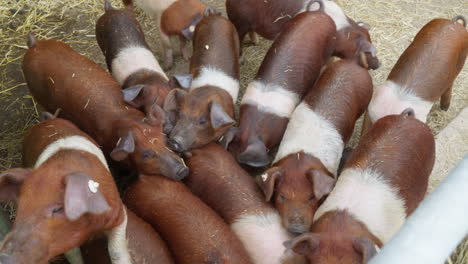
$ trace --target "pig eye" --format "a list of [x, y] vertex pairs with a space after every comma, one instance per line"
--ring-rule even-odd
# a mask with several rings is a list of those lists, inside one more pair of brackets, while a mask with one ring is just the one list
[[58, 205], [54, 207], [53, 207], [51, 212], [51, 216], [56, 216], [62, 214], [63, 214], [64, 210], [64, 209], [63, 205]]
[[203, 116], [199, 119], [198, 124], [201, 125], [205, 125], [207, 122], [207, 116]]
[[145, 160], [147, 160], [155, 157], [156, 155], [154, 151], [148, 150], [146, 150], [142, 152], [142, 158]]
[[283, 194], [279, 194], [278, 198], [279, 202], [284, 202], [285, 200], [285, 198]]

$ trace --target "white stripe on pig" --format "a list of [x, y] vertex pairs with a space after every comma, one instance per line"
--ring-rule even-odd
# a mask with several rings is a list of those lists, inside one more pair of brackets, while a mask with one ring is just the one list
[[126, 234], [127, 220], [128, 220], [126, 210], [127, 209], [123, 208], [124, 217], [124, 221], [118, 226], [107, 232], [108, 242], [108, 249], [110, 258], [113, 264], [132, 264], [132, 260], [128, 250], [128, 246], [126, 238]]
[[323, 215], [328, 212], [338, 210], [345, 210], [359, 221], [366, 225], [370, 232], [382, 241], [384, 244], [389, 241], [396, 232], [400, 229], [406, 218], [405, 204], [397, 189], [392, 186], [384, 177], [381, 173], [367, 169], [354, 168], [350, 168], [344, 170], [338, 179], [336, 185], [331, 193], [325, 201], [319, 208], [314, 217], [315, 222]]
[[75, 136], [70, 136], [59, 139], [48, 145], [42, 152], [39, 156], [36, 162], [34, 167], [36, 168], [38, 167], [59, 151], [63, 149], [79, 150], [87, 152], [96, 156], [107, 169], [109, 169], [108, 165], [104, 156], [100, 148], [96, 146], [93, 142], [82, 136], [74, 135]]
[[230, 94], [234, 103], [237, 101], [238, 94], [239, 90], [239, 81], [233, 78], [222, 71], [213, 67], [207, 66], [209, 67], [202, 67], [198, 76], [198, 77], [193, 80], [190, 89], [193, 90], [202, 87], [206, 85], [210, 85], [218, 87], [224, 90]]
[[162, 69], [159, 63], [156, 59], [151, 51], [143, 47], [129, 47], [121, 50], [117, 55], [112, 61], [111, 70], [112, 68], [112, 75], [121, 86], [125, 82], [126, 78], [137, 71], [142, 69], [146, 69], [154, 71], [160, 74], [167, 80], [168, 80], [167, 76]]
[[392, 81], [387, 81], [376, 90], [368, 107], [369, 117], [373, 123], [383, 117], [388, 115], [399, 114], [404, 110], [411, 107], [414, 110], [416, 118], [423, 122], [426, 122], [427, 117], [434, 103], [425, 100], [417, 96], [412, 92], [410, 87], [402, 87]]
[[285, 248], [282, 243], [290, 239], [288, 232], [283, 227], [281, 223], [281, 218], [277, 212], [273, 210], [270, 212], [248, 215], [243, 215], [232, 224], [231, 223], [231, 228], [241, 241], [255, 264], [267, 264], [278, 263], [283, 255]]
[[295, 92], [289, 91], [278, 85], [272, 84], [267, 84], [260, 81], [253, 81], [248, 86], [242, 100], [241, 105], [246, 104], [258, 107], [261, 111], [276, 115], [282, 117], [289, 118], [292, 113], [299, 102], [300, 98]]
[[274, 163], [291, 154], [303, 151], [307, 154], [312, 155], [319, 159], [330, 172], [336, 175], [340, 160], [343, 152], [344, 144], [341, 136], [332, 123], [326, 120], [311, 109], [307, 103], [302, 102], [294, 111], [289, 122], [275, 158]]

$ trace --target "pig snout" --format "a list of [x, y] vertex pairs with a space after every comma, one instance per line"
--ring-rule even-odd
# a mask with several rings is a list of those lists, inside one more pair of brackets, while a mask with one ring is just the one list
[[299, 211], [295, 211], [288, 216], [286, 216], [284, 220], [286, 229], [291, 233], [296, 234], [301, 234], [309, 231], [310, 225], [311, 227], [311, 222], [300, 212]]
[[174, 136], [169, 138], [168, 143], [169, 147], [174, 151], [179, 152], [183, 152], [188, 150], [184, 139], [180, 136]]
[[269, 158], [267, 149], [264, 144], [264, 143], [259, 140], [257, 140], [252, 143], [248, 145], [244, 152], [243, 152], [237, 156], [237, 159], [239, 163], [249, 165], [247, 166], [256, 167], [263, 167], [269, 164], [270, 162], [270, 158]]
[[188, 176], [189, 172], [188, 168], [185, 164], [182, 158], [174, 154], [170, 155], [169, 155], [162, 157], [164, 166], [162, 168], [162, 173], [172, 179], [177, 180], [181, 180]]
[[193, 126], [180, 122], [178, 122], [172, 131], [168, 139], [168, 145], [173, 151], [178, 152], [183, 152], [187, 151], [191, 149], [194, 142], [192, 133]]

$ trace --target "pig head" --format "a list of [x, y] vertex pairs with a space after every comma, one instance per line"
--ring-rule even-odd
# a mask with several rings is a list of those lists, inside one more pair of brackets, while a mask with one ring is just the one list
[[313, 221], [313, 217], [318, 207], [334, 187], [335, 181], [333, 176], [323, 165], [318, 159], [303, 152], [289, 155], [278, 162], [264, 174], [261, 177], [259, 184], [265, 195], [266, 201], [269, 201], [273, 199], [275, 207], [277, 208], [282, 220], [283, 225], [289, 232], [299, 234], [309, 231]]
[[163, 132], [163, 125], [165, 121], [165, 113], [158, 105], [153, 104], [152, 110], [148, 112], [144, 121], [129, 120], [123, 119], [119, 121], [119, 125], [117, 129], [117, 133], [121, 137], [116, 141], [116, 145], [110, 154], [111, 158], [117, 161], [127, 161], [132, 164], [142, 173], [154, 174], [159, 173], [174, 180], [178, 180], [182, 179], [188, 175], [189, 171], [181, 157], [180, 157], [166, 147], [166, 137]]
[[189, 92], [179, 89], [173, 89], [166, 98], [164, 106], [164, 110], [168, 112], [176, 112], [176, 120], [172, 121], [175, 125], [169, 136], [168, 144], [171, 149], [178, 152], [182, 152], [201, 147], [209, 143], [217, 140], [235, 123], [234, 118], [234, 105], [231, 97], [226, 91], [216, 87], [208, 85], [200, 88], [194, 89]]
[[361, 21], [356, 22], [348, 18], [349, 25], [341, 30], [337, 31], [337, 40], [334, 55], [346, 59], [352, 59], [358, 62], [362, 66], [367, 69], [376, 69], [380, 67], [380, 63], [377, 57], [377, 50], [372, 43], [369, 32], [371, 26]]
[[[0, 174], [0, 200], [17, 200], [18, 206], [16, 219], [12, 230], [6, 237], [0, 246], [0, 263], [14, 263], [18, 264], [45, 263], [50, 259], [67, 251], [81, 244], [91, 236], [100, 231], [108, 230], [118, 225], [123, 219], [120, 200], [115, 186], [111, 186], [102, 181], [94, 181], [86, 172], [76, 171], [67, 171], [66, 164], [69, 160], [63, 159], [61, 164], [46, 162], [40, 168], [32, 170], [26, 169], [11, 169]], [[92, 168], [93, 164], [83, 162], [83, 168]], [[109, 173], [103, 166], [98, 173]]]
[[344, 235], [337, 233], [307, 233], [284, 243], [284, 244], [287, 249], [292, 249], [297, 254], [305, 256], [308, 259], [309, 263], [320, 264], [365, 264], [377, 253], [375, 244], [370, 239], [363, 237]]

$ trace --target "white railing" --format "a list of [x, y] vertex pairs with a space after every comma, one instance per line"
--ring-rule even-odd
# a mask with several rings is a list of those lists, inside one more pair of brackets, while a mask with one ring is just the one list
[[408, 219], [401, 229], [382, 249], [379, 254], [372, 259], [368, 264], [442, 264], [468, 233], [468, 154], [465, 157], [435, 191], [428, 196]]

